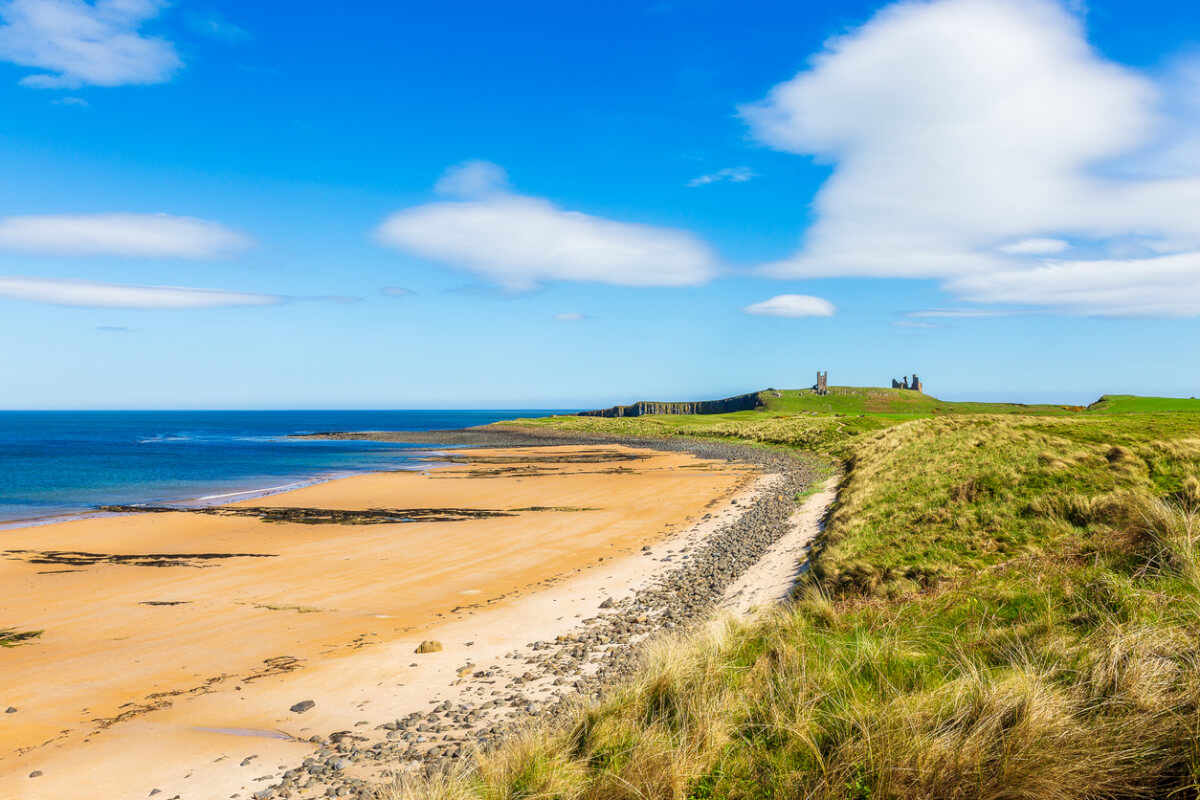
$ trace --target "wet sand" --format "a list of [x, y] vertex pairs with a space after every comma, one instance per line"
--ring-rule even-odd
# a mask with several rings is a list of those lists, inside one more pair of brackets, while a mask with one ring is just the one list
[[[504, 516], [379, 524], [314, 523], [183, 512], [115, 516], [0, 532], [0, 628], [45, 631], [40, 638], [20, 647], [0, 649], [0, 711], [12, 705], [18, 712], [0, 715], [0, 796], [21, 798], [144, 797], [157, 787], [165, 798], [249, 796], [263, 784], [252, 781], [297, 763], [313, 747], [303, 739], [394, 717], [405, 704], [451, 679], [475, 638], [497, 652], [529, 642], [532, 622], [554, 622], [550, 614], [584, 598], [603, 599], [607, 585], [651, 568], [640, 547], [678, 533], [734, 496], [755, 476], [744, 466], [610, 444], [470, 451], [470, 461], [423, 474], [400, 472], [358, 476], [234, 505], [228, 508], [389, 509], [469, 509], [502, 512]], [[447, 653], [416, 657], [411, 651], [422, 638], [446, 638]], [[317, 704], [302, 715], [288, 708], [303, 699]]]

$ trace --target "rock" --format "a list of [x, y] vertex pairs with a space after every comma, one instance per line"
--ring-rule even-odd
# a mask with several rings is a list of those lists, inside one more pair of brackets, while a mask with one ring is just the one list
[[414, 652], [418, 654], [425, 654], [443, 651], [443, 646], [440, 641], [434, 640], [426, 640], [421, 642]]
[[5, 709], [5, 714], [10, 714], [17, 713], [18, 709], [15, 707], [10, 706]]
[[160, 793], [161, 793], [161, 789], [155, 788], [150, 791], [150, 792], [148, 796], [154, 796]]
[[305, 700], [292, 705], [289, 710], [295, 713], [303, 713], [315, 707], [315, 702], [311, 700]]
[[29, 774], [29, 778], [36, 778], [42, 776], [44, 773], [40, 770], [34, 770]]

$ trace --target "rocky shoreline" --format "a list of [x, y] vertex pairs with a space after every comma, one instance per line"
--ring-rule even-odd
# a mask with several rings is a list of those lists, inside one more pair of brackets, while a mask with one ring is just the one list
[[475, 748], [487, 748], [499, 742], [516, 727], [538, 717], [557, 715], [571, 699], [595, 697], [631, 676], [638, 666], [639, 643], [655, 633], [697, 626], [711, 618], [726, 589], [758, 561], [788, 529], [788, 520], [797, 508], [795, 495], [812, 485], [819, 475], [813, 465], [793, 456], [761, 448], [701, 440], [559, 435], [527, 430], [470, 429], [459, 431], [422, 433], [336, 433], [315, 435], [308, 438], [352, 438], [468, 446], [505, 447], [594, 444], [602, 442], [688, 453], [704, 458], [752, 465], [762, 472], [755, 492], [738, 515], [691, 547], [670, 553], [661, 560], [679, 563], [643, 590], [623, 598], [605, 600], [597, 617], [583, 620], [583, 630], [548, 641], [536, 641], [506, 655], [505, 663], [482, 667], [467, 663], [458, 669], [458, 683], [479, 683], [472, 702], [441, 702], [424, 713], [413, 713], [369, 730], [342, 731], [309, 740], [320, 748], [299, 766], [258, 780], [273, 783], [253, 794], [254, 798], [336, 797], [375, 798], [380, 784], [402, 773], [434, 773], [469, 758]]

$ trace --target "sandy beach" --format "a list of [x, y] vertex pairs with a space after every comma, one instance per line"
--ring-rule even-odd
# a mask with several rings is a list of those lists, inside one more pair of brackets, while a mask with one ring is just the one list
[[[471, 689], [482, 697], [489, 690], [487, 666], [529, 643], [578, 625], [608, 596], [642, 587], [667, 565], [666, 543], [702, 536], [756, 490], [757, 471], [742, 464], [608, 444], [471, 451], [462, 462], [423, 473], [400, 472], [363, 475], [223, 507], [219, 512], [136, 513], [0, 532], [1, 627], [45, 631], [29, 644], [0, 650], [0, 707], [17, 710], [0, 716], [0, 796], [17, 798], [142, 797], [250, 797], [300, 761], [334, 733], [376, 730], [380, 724], [422, 710], [474, 672], [482, 676]], [[402, 510], [407, 523], [354, 515], [333, 522], [321, 517], [326, 511], [359, 512], [371, 509]], [[443, 643], [439, 653], [413, 654], [425, 638]], [[305, 711], [289, 710], [305, 700], [315, 704]]]

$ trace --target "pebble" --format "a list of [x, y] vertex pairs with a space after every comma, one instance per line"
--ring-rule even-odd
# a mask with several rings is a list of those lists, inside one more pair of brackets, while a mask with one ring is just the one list
[[[374, 797], [375, 787], [342, 771], [352, 762], [370, 760], [385, 766], [384, 776], [410, 770], [432, 777], [456, 759], [468, 758], [474, 745], [486, 749], [501, 743], [506, 735], [532, 718], [566, 711], [566, 688], [584, 697], [597, 697], [603, 687], [624, 681], [639, 668], [639, 648], [626, 645], [656, 631], [698, 625], [710, 617], [714, 604], [729, 586], [751, 566], [787, 531], [787, 521], [797, 506], [791, 498], [817, 479], [809, 464], [783, 454], [718, 442], [620, 439], [621, 444], [692, 453], [698, 457], [751, 463], [776, 479], [773, 487], [739, 506], [739, 513], [693, 548], [668, 552], [666, 560], [676, 562], [658, 583], [619, 602], [607, 597], [599, 606], [617, 613], [583, 620], [590, 626], [578, 633], [560, 635], [554, 642], [538, 641], [527, 644], [531, 656], [515, 651], [504, 654], [507, 659], [522, 660], [533, 668], [511, 678], [498, 671], [509, 689], [554, 676], [552, 685], [564, 687], [545, 700], [535, 701], [521, 694], [492, 690], [492, 699], [472, 705], [434, 702], [428, 713], [417, 713], [377, 727], [387, 732], [385, 738], [370, 745], [361, 734], [333, 733], [328, 746], [318, 735], [308, 740], [322, 748], [296, 770], [287, 770], [278, 784], [254, 794], [254, 798], [279, 798], [324, 785], [324, 797]], [[494, 667], [477, 673], [470, 663], [459, 668], [459, 683], [493, 675]], [[594, 444], [604, 438], [540, 438], [537, 444]], [[513, 446], [513, 435], [486, 433], [477, 444]], [[417, 653], [441, 652], [442, 643], [429, 639], [416, 648]], [[291, 707], [297, 714], [314, 706], [312, 700]], [[641, 552], [652, 554], [649, 544]]]
[[315, 707], [315, 702], [312, 700], [304, 700], [293, 705], [288, 709], [292, 712], [297, 713], [303, 713]]

